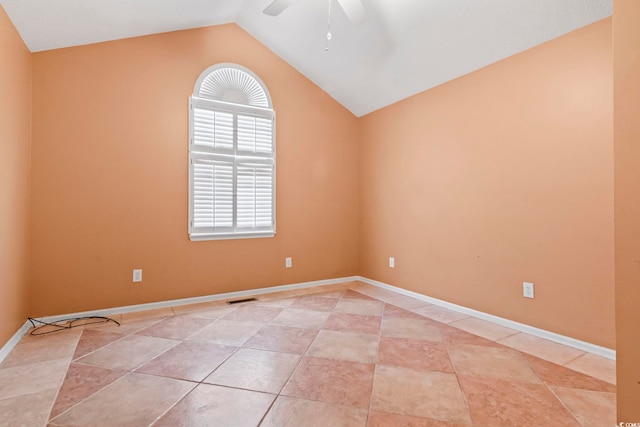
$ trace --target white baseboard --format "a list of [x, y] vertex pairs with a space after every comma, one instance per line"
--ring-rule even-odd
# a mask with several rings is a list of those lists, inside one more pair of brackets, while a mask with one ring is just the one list
[[551, 341], [571, 347], [612, 360], [616, 360], [616, 351], [614, 350], [583, 341], [514, 321], [496, 316], [427, 296], [422, 294], [400, 288], [378, 281], [363, 277], [359, 277], [357, 280], [385, 289], [455, 311], [464, 314], [494, 323], [498, 325], [506, 327]]
[[[142, 304], [103, 309], [60, 315], [48, 316], [36, 319], [45, 322], [56, 322], [67, 319], [91, 316], [104, 316], [163, 308], [205, 302], [221, 300], [234, 299], [251, 296], [306, 288], [340, 283], [359, 280], [359, 276], [339, 278], [306, 282], [240, 291], [204, 296]], [[0, 363], [4, 360], [31, 327], [30, 321], [27, 321], [12, 337], [5, 345], [0, 348]]]
[[[103, 309], [61, 315], [49, 316], [37, 319], [46, 322], [55, 322], [71, 318], [91, 316], [104, 316], [163, 308], [212, 301], [232, 299], [264, 294], [340, 283], [357, 280], [404, 295], [411, 297], [458, 312], [545, 339], [613, 360], [616, 360], [616, 352], [610, 349], [503, 318], [451, 303], [360, 276], [346, 277], [284, 285], [204, 296]], [[4, 360], [32, 325], [27, 321], [0, 350], [0, 363]]]
[[0, 364], [5, 359], [22, 338], [29, 330], [31, 327], [30, 321], [26, 321], [20, 328], [9, 340], [5, 345], [0, 348]]
[[156, 309], [205, 302], [234, 299], [270, 293], [334, 284], [351, 281], [359, 280], [359, 276], [352, 276], [342, 278], [322, 280], [275, 286], [248, 290], [216, 294], [204, 296], [180, 299], [141, 304], [89, 311], [62, 315], [49, 316], [37, 319], [46, 322], [55, 322], [70, 318], [93, 316], [104, 316]]

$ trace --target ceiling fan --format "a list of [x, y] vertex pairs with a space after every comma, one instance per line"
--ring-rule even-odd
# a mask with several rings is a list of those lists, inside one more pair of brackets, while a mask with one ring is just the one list
[[[351, 22], [356, 25], [364, 22], [367, 18], [367, 13], [361, 1], [362, 0], [336, 0], [340, 5]], [[274, 0], [263, 12], [268, 15], [273, 16], [277, 16], [297, 0]]]

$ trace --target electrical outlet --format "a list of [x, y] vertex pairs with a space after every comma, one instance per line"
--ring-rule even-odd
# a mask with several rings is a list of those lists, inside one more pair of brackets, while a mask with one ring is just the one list
[[285, 257], [285, 267], [287, 268], [291, 268], [292, 266], [292, 259], [291, 257], [287, 257], [286, 259]]
[[133, 282], [142, 282], [142, 269], [134, 269], [133, 272]]
[[523, 282], [523, 296], [527, 298], [534, 298], [534, 283], [527, 282]]
[[395, 268], [395, 258], [393, 257], [389, 257], [389, 267], [391, 268]]

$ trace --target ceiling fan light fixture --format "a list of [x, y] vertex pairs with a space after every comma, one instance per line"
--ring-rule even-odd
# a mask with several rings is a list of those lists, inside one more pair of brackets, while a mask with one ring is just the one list
[[[368, 17], [367, 12], [361, 0], [337, 0], [339, 4], [344, 11], [349, 20], [354, 24], [359, 24], [365, 21]], [[277, 16], [298, 0], [273, 0], [271, 4], [264, 9], [264, 13], [270, 16]]]
[[264, 9], [263, 13], [264, 13], [270, 16], [277, 16], [294, 3], [297, 0], [274, 0], [271, 4]]

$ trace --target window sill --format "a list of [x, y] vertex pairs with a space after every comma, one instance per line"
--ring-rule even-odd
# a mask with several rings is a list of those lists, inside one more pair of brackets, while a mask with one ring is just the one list
[[193, 233], [188, 236], [191, 241], [199, 241], [222, 240], [249, 239], [258, 238], [268, 238], [276, 236], [274, 231], [270, 231], [268, 232], [261, 232], [239, 233], [227, 233], [223, 234], [203, 233]]

